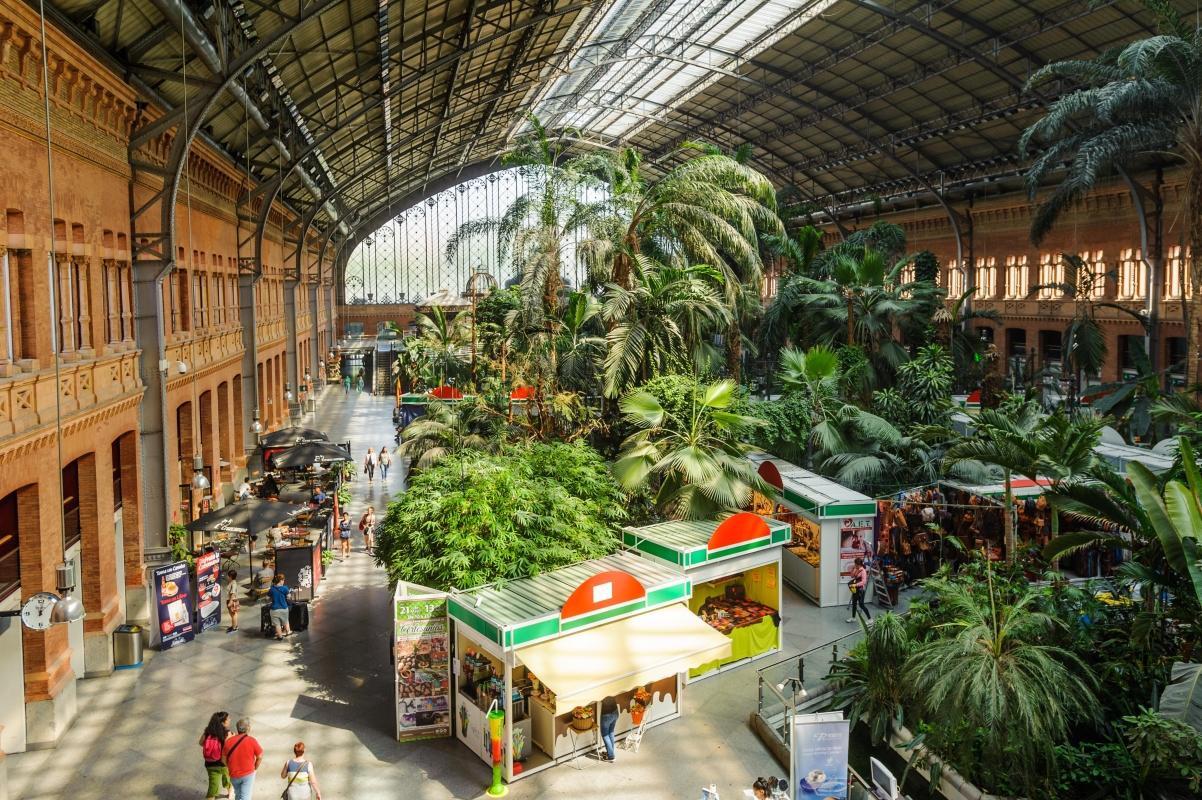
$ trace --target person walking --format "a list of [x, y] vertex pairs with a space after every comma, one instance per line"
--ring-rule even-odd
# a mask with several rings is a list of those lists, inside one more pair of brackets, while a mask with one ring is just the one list
[[374, 482], [374, 474], [377, 461], [377, 457], [370, 446], [366, 452], [363, 464], [364, 471], [367, 475], [370, 482]]
[[226, 609], [230, 619], [230, 623], [226, 633], [232, 633], [238, 631], [238, 616], [240, 607], [239, 588], [236, 570], [230, 570], [225, 590], [226, 596]]
[[345, 373], [343, 376], [344, 397], [349, 395], [352, 379], [350, 373]]
[[359, 524], [359, 528], [364, 538], [364, 551], [370, 554], [374, 547], [374, 527], [376, 523], [374, 507], [369, 506], [362, 516]]
[[388, 471], [391, 464], [391, 456], [388, 451], [387, 447], [381, 447], [378, 458], [379, 465], [382, 476], [382, 481], [386, 482], [388, 477]]
[[250, 721], [244, 717], [237, 721], [236, 727], [237, 733], [226, 739], [223, 751], [223, 760], [228, 770], [233, 792], [233, 800], [251, 800], [253, 793], [253, 786], [255, 774], [261, 763], [264, 751], [259, 742], [250, 735]]
[[356, 382], [356, 388], [358, 393], [363, 393], [365, 386], [365, 381], [364, 370], [360, 369], [357, 375]]
[[349, 513], [343, 509], [338, 525], [341, 550], [341, 559], [344, 560], [350, 555], [351, 543], [351, 519]]
[[282, 640], [284, 636], [293, 635], [289, 623], [289, 604], [288, 595], [291, 591], [285, 582], [285, 574], [277, 571], [273, 579], [273, 583], [268, 592], [270, 600], [270, 616], [276, 632], [275, 640]]
[[603, 761], [611, 762], [615, 761], [615, 749], [614, 732], [619, 715], [619, 709], [615, 698], [607, 695], [602, 701], [601, 706], [600, 727], [601, 737], [605, 747], [606, 753], [602, 758]]
[[228, 797], [231, 784], [229, 773], [223, 760], [224, 744], [230, 733], [228, 712], [220, 711], [213, 713], [199, 740], [208, 778], [206, 800], [212, 800], [218, 797]]
[[294, 746], [294, 757], [288, 760], [281, 771], [281, 778], [289, 781], [282, 796], [285, 800], [320, 800], [321, 795], [312, 761], [305, 759], [305, 745], [303, 741], [298, 741]]
[[863, 558], [856, 558], [849, 580], [849, 587], [851, 591], [851, 617], [845, 621], [849, 623], [856, 621], [857, 607], [867, 621], [872, 621], [864, 600], [868, 579], [867, 569]]

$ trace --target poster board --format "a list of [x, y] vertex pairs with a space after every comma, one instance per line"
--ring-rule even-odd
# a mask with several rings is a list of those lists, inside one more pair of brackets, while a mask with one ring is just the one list
[[794, 718], [791, 742], [791, 774], [795, 800], [806, 800], [819, 797], [845, 800], [849, 797], [848, 780], [848, 762], [850, 721], [843, 719], [842, 711], [800, 715]]
[[196, 635], [191, 612], [191, 580], [189, 564], [181, 561], [151, 569], [151, 581], [155, 626], [154, 642], [161, 651], [190, 642]]
[[401, 742], [451, 736], [450, 681], [450, 640], [446, 596], [440, 593], [410, 594], [403, 583], [394, 597], [394, 647], [397, 738]]
[[875, 517], [854, 517], [841, 519], [839, 531], [839, 595], [841, 603], [850, 602], [850, 592], [848, 585], [856, 558], [863, 558], [866, 566], [870, 564], [875, 550]]
[[196, 559], [196, 588], [195, 607], [196, 633], [201, 633], [220, 624], [221, 618], [220, 554], [214, 550], [204, 553]]

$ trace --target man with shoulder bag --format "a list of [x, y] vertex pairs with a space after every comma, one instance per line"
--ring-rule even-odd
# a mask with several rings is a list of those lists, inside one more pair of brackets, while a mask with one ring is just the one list
[[253, 786], [255, 774], [261, 763], [264, 750], [256, 740], [249, 735], [250, 723], [248, 719], [241, 718], [236, 725], [237, 734], [226, 739], [223, 751], [223, 760], [229, 771], [234, 800], [251, 800], [253, 793]]

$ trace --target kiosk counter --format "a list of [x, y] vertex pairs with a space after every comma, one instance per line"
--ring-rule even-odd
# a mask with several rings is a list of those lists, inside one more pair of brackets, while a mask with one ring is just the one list
[[[693, 586], [681, 570], [631, 553], [620, 553], [530, 577], [450, 594], [446, 605], [454, 642], [452, 726], [457, 739], [491, 765], [498, 745], [504, 777], [508, 781], [597, 750], [599, 743], [600, 702], [611, 695], [621, 711], [614, 734], [620, 739], [637, 726], [659, 724], [680, 716], [685, 672], [700, 665], [730, 658], [731, 640], [700, 620], [687, 606]], [[503, 734], [495, 746], [490, 739], [489, 710], [504, 711]]]
[[873, 499], [825, 477], [764, 453], [750, 453], [747, 458], [757, 466], [760, 477], [778, 490], [774, 501], [757, 494], [753, 504], [754, 510], [787, 522], [792, 528], [792, 539], [785, 547], [782, 562], [784, 580], [806, 597], [821, 606], [847, 605], [851, 600], [847, 583], [856, 557], [870, 558], [874, 551], [877, 506]]
[[791, 529], [789, 523], [743, 512], [721, 521], [675, 521], [637, 528], [627, 527], [623, 533], [623, 542], [646, 557], [670, 564], [684, 571], [693, 587], [689, 608], [705, 622], [731, 640], [731, 654], [726, 658], [703, 664], [689, 671], [690, 679], [717, 673], [721, 669], [779, 651], [781, 645], [779, 609], [782, 605], [781, 572], [782, 546], [790, 541]]

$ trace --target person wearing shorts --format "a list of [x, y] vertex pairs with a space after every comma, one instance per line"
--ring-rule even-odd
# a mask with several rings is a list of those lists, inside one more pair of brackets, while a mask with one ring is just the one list
[[341, 515], [338, 527], [341, 550], [341, 557], [344, 561], [350, 555], [351, 547], [351, 521], [349, 513], [344, 510]]
[[289, 622], [289, 606], [288, 595], [291, 589], [285, 583], [285, 577], [283, 573], [277, 573], [273, 579], [273, 584], [268, 592], [271, 604], [269, 614], [276, 632], [275, 639], [280, 640], [292, 633]]

